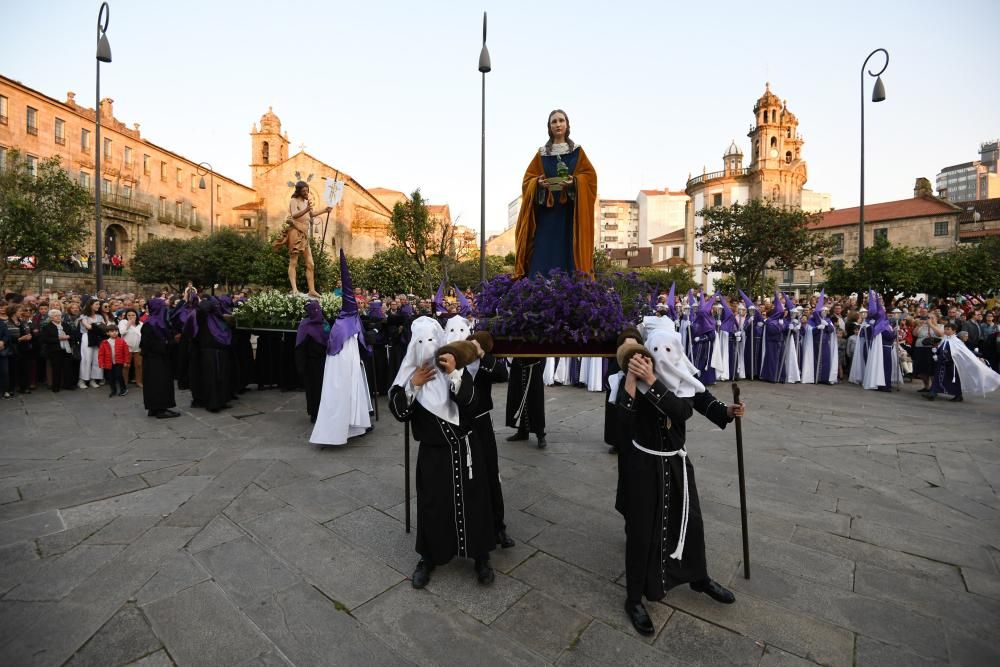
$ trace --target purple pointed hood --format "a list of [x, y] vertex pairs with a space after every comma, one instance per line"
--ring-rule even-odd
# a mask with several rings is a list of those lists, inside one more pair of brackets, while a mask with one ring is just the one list
[[672, 282], [667, 298], [667, 304], [668, 310], [671, 316], [675, 319], [677, 318], [675, 307], [676, 299], [676, 282]]
[[167, 305], [165, 300], [161, 298], [153, 298], [148, 301], [147, 305], [149, 312], [147, 319], [143, 326], [151, 328], [162, 341], [167, 341], [169, 334], [166, 318], [167, 312]]
[[814, 327], [821, 323], [825, 323], [827, 319], [822, 316], [822, 309], [825, 303], [825, 287], [821, 292], [814, 310], [813, 311], [809, 318], [809, 324]]
[[368, 350], [363, 335], [363, 329], [356, 300], [353, 294], [353, 287], [344, 252], [341, 248], [340, 257], [341, 279], [343, 291], [342, 309], [336, 321], [331, 328], [327, 343], [327, 355], [332, 356], [339, 354], [346, 342], [353, 336], [357, 336], [360, 346]]
[[785, 313], [785, 309], [782, 300], [781, 295], [776, 291], [774, 295], [774, 307], [767, 318], [770, 321], [783, 319]]
[[324, 329], [324, 316], [320, 302], [316, 300], [309, 300], [305, 305], [306, 317], [301, 320], [297, 329], [295, 345], [297, 347], [303, 344], [306, 340], [310, 338], [320, 345], [327, 344], [327, 338]]
[[712, 314], [712, 303], [705, 301], [704, 290], [700, 296], [700, 300], [697, 305], [693, 316], [691, 328], [692, 332], [695, 336], [700, 336], [715, 331], [715, 320]]
[[756, 309], [755, 305], [751, 299], [745, 293], [741, 288], [738, 292], [749, 314], [751, 310], [755, 310]]
[[198, 336], [200, 329], [198, 318], [198, 312], [204, 313], [206, 325], [210, 333], [217, 343], [224, 346], [231, 344], [232, 332], [222, 317], [222, 310], [221, 305], [216, 297], [210, 297], [204, 300], [192, 299], [189, 303], [189, 309], [184, 324], [183, 331], [191, 340]]
[[455, 290], [459, 304], [458, 313], [461, 317], [468, 319], [472, 316], [472, 308], [470, 303], [465, 294], [456, 288]]
[[868, 320], [877, 320], [880, 309], [881, 310], [876, 294], [873, 289], [869, 288], [868, 293], [868, 302], [867, 306], [868, 312]]
[[435, 315], [440, 315], [448, 311], [447, 310], [444, 305], [444, 299], [445, 281], [442, 279], [433, 302], [434, 310]]
[[721, 330], [731, 333], [735, 332], [738, 328], [735, 315], [730, 306], [727, 299], [718, 292], [715, 293], [720, 299], [723, 312], [720, 326]]
[[373, 319], [384, 319], [383, 304], [381, 300], [376, 299], [369, 303], [368, 316]]

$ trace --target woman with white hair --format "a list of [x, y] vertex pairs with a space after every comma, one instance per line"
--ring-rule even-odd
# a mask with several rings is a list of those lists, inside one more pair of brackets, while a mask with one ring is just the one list
[[66, 383], [72, 376], [72, 368], [74, 361], [72, 353], [71, 341], [72, 337], [69, 325], [63, 321], [61, 310], [53, 309], [48, 312], [48, 323], [42, 326], [40, 332], [42, 356], [47, 359], [51, 373], [50, 387], [52, 392], [59, 392], [62, 388], [75, 389], [74, 385]]
[[734, 595], [708, 576], [703, 523], [693, 469], [685, 448], [687, 421], [696, 410], [721, 428], [745, 412], [742, 404], [727, 405], [710, 394], [696, 375], [698, 371], [685, 355], [680, 335], [669, 329], [658, 329], [649, 334], [644, 346], [626, 343], [619, 348], [617, 360], [626, 373], [611, 391], [618, 410], [617, 420], [626, 442], [619, 454], [620, 484], [616, 507], [624, 516], [626, 524], [626, 612], [638, 632], [647, 636], [654, 632], [654, 626], [641, 600], [659, 601], [672, 588], [683, 583], [725, 605], [735, 601]]

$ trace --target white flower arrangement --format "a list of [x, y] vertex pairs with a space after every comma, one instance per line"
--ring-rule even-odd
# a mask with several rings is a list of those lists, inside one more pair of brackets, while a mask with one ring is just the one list
[[[306, 313], [305, 306], [309, 299], [303, 294], [292, 295], [272, 290], [259, 292], [234, 308], [234, 313], [237, 328], [295, 330]], [[332, 320], [341, 311], [342, 299], [331, 292], [322, 294], [320, 300], [325, 319]]]

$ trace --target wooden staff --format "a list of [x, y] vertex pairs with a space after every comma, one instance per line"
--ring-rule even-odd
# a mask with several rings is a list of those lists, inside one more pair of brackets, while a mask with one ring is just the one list
[[[737, 449], [738, 474], [741, 518], [744, 579], [750, 579], [749, 559], [748, 526], [743, 448], [742, 425], [742, 418], [737, 416], [735, 422]], [[740, 403], [740, 387], [734, 382], [732, 387], [734, 403]]]
[[404, 483], [405, 491], [404, 495], [405, 503], [405, 532], [410, 534], [411, 528], [410, 491], [410, 436], [409, 421], [404, 422], [404, 475], [405, 479]]

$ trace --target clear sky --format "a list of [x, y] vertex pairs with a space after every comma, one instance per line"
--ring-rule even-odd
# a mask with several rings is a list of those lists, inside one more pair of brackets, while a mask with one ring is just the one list
[[[859, 81], [862, 60], [877, 46], [890, 51], [885, 103], [866, 105], [868, 203], [910, 197], [916, 176], [932, 178], [943, 166], [977, 159], [979, 142], [1000, 137], [1000, 76], [997, 55], [998, 0], [791, 2], [511, 2], [311, 2], [114, 0], [108, 34], [115, 60], [102, 68], [102, 95], [115, 99], [115, 117], [129, 125], [138, 121], [146, 138], [249, 185], [250, 127], [272, 105], [296, 152], [299, 146], [368, 187], [382, 186], [407, 192], [419, 187], [432, 203], [447, 203], [460, 222], [478, 229], [480, 214], [480, 75], [477, 70], [483, 9], [489, 12], [488, 42], [494, 69], [487, 77], [487, 230], [503, 229], [508, 202], [519, 194], [522, 173], [545, 136], [546, 113], [557, 106], [569, 112], [573, 138], [585, 147], [598, 172], [600, 197], [633, 199], [641, 188], [683, 189], [689, 173], [722, 169], [721, 156], [733, 138], [748, 155], [752, 107], [767, 82], [799, 118], [811, 189], [832, 194], [834, 207], [856, 206], [859, 195]], [[0, 42], [0, 72], [58, 99], [75, 90], [78, 103], [93, 107], [95, 28], [99, 3], [76, 0], [0, 1], [4, 37]]]

